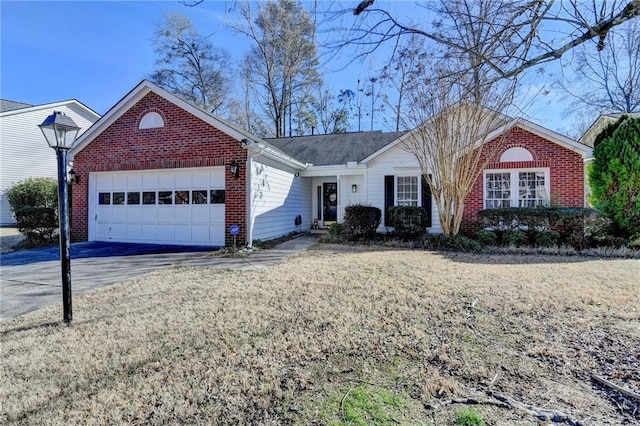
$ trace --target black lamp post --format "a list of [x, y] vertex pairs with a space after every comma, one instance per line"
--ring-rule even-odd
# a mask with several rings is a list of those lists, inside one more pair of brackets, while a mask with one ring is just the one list
[[67, 152], [72, 146], [80, 129], [73, 120], [60, 111], [54, 111], [54, 113], [47, 117], [39, 127], [43, 133], [50, 147], [56, 150], [58, 174], [58, 202], [59, 224], [59, 239], [62, 277], [63, 309], [63, 319], [68, 325], [72, 320], [72, 306], [71, 283], [70, 254], [69, 207], [67, 177]]

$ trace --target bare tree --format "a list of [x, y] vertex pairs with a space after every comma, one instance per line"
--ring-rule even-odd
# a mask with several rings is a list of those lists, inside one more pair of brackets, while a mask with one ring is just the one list
[[226, 102], [230, 84], [228, 63], [230, 62], [230, 55], [226, 50], [213, 46], [210, 41], [195, 30], [189, 18], [176, 12], [165, 13], [165, 21], [156, 27], [154, 41], [155, 51], [158, 56], [156, 63], [156, 68], [149, 76], [150, 80], [190, 102], [195, 103], [211, 113], [222, 114]]
[[640, 21], [634, 20], [612, 29], [608, 36], [609, 48], [599, 51], [586, 44], [575, 49], [572, 60], [565, 64], [572, 70], [571, 74], [565, 73], [562, 79], [558, 81], [558, 85], [575, 100], [570, 105], [570, 112], [591, 112], [597, 114], [608, 112], [634, 112], [640, 110]]
[[262, 3], [258, 3], [255, 15], [250, 3], [246, 2], [241, 9], [242, 24], [236, 25], [234, 29], [250, 38], [254, 43], [246, 56], [246, 60], [251, 70], [251, 75], [254, 92], [273, 126], [272, 133], [277, 137], [285, 137], [288, 122], [291, 129], [291, 123], [301, 100], [294, 97], [299, 94], [306, 92], [308, 87], [319, 82], [317, 51], [315, 43], [315, 23], [305, 9], [297, 2], [290, 0], [279, 0]]
[[[479, 89], [474, 86], [473, 74], [467, 74], [462, 78], [449, 78], [447, 70], [441, 70], [434, 78], [425, 79], [422, 84], [413, 86], [409, 99], [409, 107], [403, 117], [406, 128], [412, 128], [404, 142], [405, 149], [415, 155], [418, 160], [424, 175], [429, 176], [428, 182], [437, 207], [440, 224], [444, 235], [455, 235], [459, 232], [464, 212], [465, 200], [487, 164], [503, 146], [503, 139], [499, 136], [490, 142], [491, 132], [509, 123], [510, 119], [502, 113], [512, 102], [515, 85], [512, 81], [481, 85]], [[469, 102], [472, 93], [474, 100]]]
[[[607, 43], [607, 34], [615, 27], [640, 15], [640, 0], [624, 2], [613, 0], [589, 1], [571, 0], [549, 1], [527, 0], [506, 1], [484, 0], [441, 0], [437, 2], [426, 2], [421, 6], [437, 14], [438, 18], [431, 22], [403, 22], [388, 10], [375, 7], [373, 0], [364, 0], [354, 9], [334, 13], [334, 17], [345, 16], [352, 12], [356, 17], [351, 19], [351, 23], [341, 28], [345, 36], [340, 40], [334, 42], [329, 45], [337, 49], [356, 47], [360, 55], [367, 55], [375, 51], [383, 44], [389, 42], [397, 44], [400, 38], [410, 35], [419, 35], [445, 48], [448, 55], [467, 55], [486, 65], [494, 79], [514, 77], [532, 67], [556, 60], [565, 53], [589, 40], [597, 40], [596, 49], [605, 50]], [[460, 22], [469, 22], [482, 27], [483, 31], [474, 32], [478, 39], [472, 40], [457, 38]], [[483, 49], [488, 44], [492, 47], [489, 53]]]

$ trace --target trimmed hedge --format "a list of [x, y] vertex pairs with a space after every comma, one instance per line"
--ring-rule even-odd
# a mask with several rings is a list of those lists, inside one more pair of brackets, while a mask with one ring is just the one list
[[541, 247], [548, 247], [559, 244], [568, 244], [577, 249], [582, 249], [596, 244], [589, 234], [589, 226], [598, 219], [598, 213], [595, 209], [587, 208], [538, 207], [534, 208], [503, 208], [482, 210], [477, 214], [483, 229], [477, 235], [478, 240], [491, 245], [507, 245]]
[[423, 207], [403, 206], [391, 206], [388, 210], [390, 223], [394, 228], [394, 234], [402, 238], [414, 238], [419, 237], [425, 234], [428, 223], [428, 215], [426, 211]]
[[352, 205], [346, 207], [344, 220], [341, 231], [345, 236], [347, 238], [352, 240], [369, 239], [375, 237], [377, 229], [381, 222], [381, 210], [375, 207], [363, 205]]

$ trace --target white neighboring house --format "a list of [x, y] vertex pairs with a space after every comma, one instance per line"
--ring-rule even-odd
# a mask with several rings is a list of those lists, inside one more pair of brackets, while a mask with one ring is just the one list
[[607, 125], [615, 123], [619, 118], [625, 115], [636, 118], [640, 118], [640, 112], [632, 112], [630, 113], [613, 113], [601, 114], [594, 122], [585, 132], [580, 138], [579, 142], [590, 147], [594, 148], [594, 141], [598, 134], [602, 132]]
[[80, 134], [89, 128], [101, 116], [77, 100], [73, 99], [64, 101], [40, 105], [33, 105], [6, 100], [0, 100], [0, 226], [8, 226], [15, 225], [15, 219], [7, 199], [7, 193], [13, 185], [28, 178], [43, 177], [57, 178], [57, 168], [55, 151], [49, 148], [39, 126], [44, 119], [55, 111], [61, 111], [71, 118], [81, 129]]

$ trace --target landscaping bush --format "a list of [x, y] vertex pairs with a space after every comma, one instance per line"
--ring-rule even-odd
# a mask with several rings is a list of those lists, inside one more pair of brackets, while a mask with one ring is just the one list
[[321, 237], [320, 237], [319, 241], [325, 243], [334, 244], [338, 244], [343, 243], [347, 241], [345, 236], [343, 232], [343, 224], [335, 222], [331, 224], [328, 229], [327, 233]]
[[55, 232], [58, 226], [57, 213], [57, 180], [50, 178], [30, 178], [14, 185], [8, 192], [8, 200], [16, 218], [18, 230], [26, 237], [28, 245], [46, 245], [55, 242]]
[[394, 233], [401, 238], [416, 238], [425, 234], [428, 223], [428, 215], [426, 211], [423, 207], [400, 206], [393, 206], [388, 209], [388, 213], [390, 216], [390, 222], [394, 229]]
[[[586, 232], [586, 227], [589, 221], [597, 217], [597, 211], [589, 208], [538, 207], [534, 208], [506, 208], [481, 210], [478, 214], [486, 229], [477, 234], [480, 240], [490, 245], [490, 240], [494, 240], [496, 245], [528, 246], [533, 247], [548, 247], [559, 244], [567, 244], [579, 250], [593, 245]], [[495, 238], [490, 237], [487, 233], [493, 233]]]
[[602, 133], [598, 135], [593, 153], [594, 160], [589, 169], [589, 180], [592, 192], [591, 201], [600, 211], [612, 221], [614, 235], [629, 239], [640, 238], [640, 196], [637, 191], [640, 186], [640, 118], [630, 118], [624, 115], [620, 120], [604, 129]]
[[426, 234], [422, 239], [422, 246], [427, 249], [442, 250], [473, 251], [481, 251], [481, 245], [478, 241], [460, 234], [455, 235], [433, 234]]
[[377, 229], [381, 221], [381, 210], [375, 207], [363, 205], [353, 205], [345, 207], [345, 215], [342, 227], [342, 232], [347, 239], [356, 240], [369, 239], [375, 237]]

